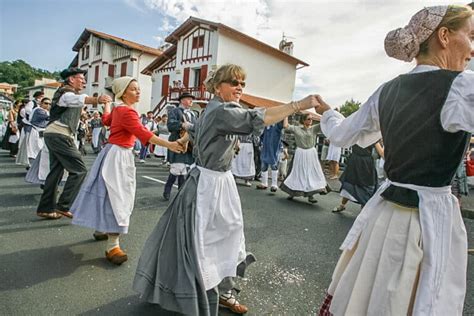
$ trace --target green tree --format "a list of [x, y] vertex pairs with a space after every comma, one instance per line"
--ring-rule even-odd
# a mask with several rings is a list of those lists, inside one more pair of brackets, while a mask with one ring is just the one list
[[6, 82], [10, 84], [18, 84], [19, 88], [17, 92], [13, 97], [18, 98], [24, 94], [21, 89], [33, 85], [35, 79], [50, 78], [58, 80], [59, 78], [59, 72], [54, 72], [52, 73], [46, 70], [33, 67], [26, 62], [22, 60], [18, 60], [9, 62], [11, 61], [0, 62], [0, 82]]
[[356, 101], [351, 98], [351, 100], [346, 101], [340, 108], [340, 113], [345, 117], [347, 117], [353, 113], [358, 110], [361, 105], [361, 102], [357, 101]]

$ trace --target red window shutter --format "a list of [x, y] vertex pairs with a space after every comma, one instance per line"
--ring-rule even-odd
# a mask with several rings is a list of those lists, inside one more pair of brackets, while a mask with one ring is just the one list
[[98, 82], [99, 80], [99, 66], [98, 64], [95, 68], [95, 71], [94, 82]]
[[195, 49], [200, 48], [204, 46], [204, 35], [199, 35], [201, 36], [193, 37], [192, 40], [192, 49]]
[[111, 64], [109, 64], [108, 67], [108, 76], [110, 77], [114, 77], [115, 73], [115, 65]]
[[161, 94], [162, 96], [166, 96], [168, 94], [169, 84], [169, 79], [170, 79], [169, 75], [163, 75], [162, 80], [162, 85]]
[[184, 84], [185, 88], [188, 88], [189, 87], [189, 83], [190, 69], [189, 67], [188, 67], [184, 69], [183, 78], [183, 86]]
[[120, 75], [121, 77], [126, 76], [127, 72], [127, 62], [125, 62], [121, 64], [121, 71]]
[[204, 65], [202, 65], [200, 72], [199, 87], [201, 87], [207, 76], [208, 69], [208, 65], [206, 64]]

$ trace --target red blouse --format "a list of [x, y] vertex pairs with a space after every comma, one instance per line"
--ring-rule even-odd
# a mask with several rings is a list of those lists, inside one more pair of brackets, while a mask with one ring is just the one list
[[110, 143], [129, 148], [134, 146], [136, 138], [138, 138], [142, 144], [146, 144], [154, 134], [145, 128], [141, 123], [137, 111], [131, 107], [125, 105], [121, 106], [118, 106], [113, 109], [111, 113], [103, 113], [102, 120], [103, 124], [110, 127], [110, 135], [108, 141]]

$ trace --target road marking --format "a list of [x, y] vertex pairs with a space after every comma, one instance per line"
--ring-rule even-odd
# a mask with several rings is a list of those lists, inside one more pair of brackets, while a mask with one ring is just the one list
[[[166, 184], [166, 181], [161, 181], [163, 180], [156, 179], [152, 177], [146, 176], [142, 176], [142, 177], [147, 179], [153, 181], [163, 184]], [[178, 186], [177, 185], [173, 185], [173, 187], [178, 188]]]

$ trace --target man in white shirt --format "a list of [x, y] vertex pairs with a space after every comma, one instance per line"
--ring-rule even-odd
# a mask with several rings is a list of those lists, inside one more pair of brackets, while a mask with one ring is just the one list
[[[86, 175], [87, 171], [85, 164], [79, 151], [75, 143], [75, 138], [82, 110], [86, 104], [95, 104], [111, 102], [111, 97], [104, 95], [97, 97], [90, 97], [84, 94], [79, 93], [84, 87], [86, 81], [84, 76], [85, 71], [74, 67], [63, 70], [60, 75], [66, 84], [57, 90], [53, 96], [52, 105], [50, 112], [50, 122], [44, 133], [44, 140], [50, 154], [50, 171], [45, 181], [43, 193], [37, 209], [37, 215], [44, 218], [51, 219], [57, 219], [63, 216], [72, 218], [69, 208], [74, 200]], [[64, 187], [63, 192], [56, 203], [57, 188], [65, 169], [68, 171], [69, 175]]]

